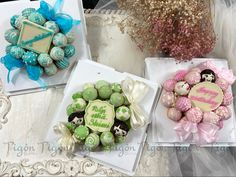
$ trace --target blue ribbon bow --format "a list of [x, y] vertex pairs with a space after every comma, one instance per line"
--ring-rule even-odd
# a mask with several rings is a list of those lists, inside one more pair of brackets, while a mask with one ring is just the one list
[[41, 0], [40, 3], [40, 7], [37, 11], [43, 15], [48, 21], [55, 21], [59, 27], [62, 32], [63, 33], [65, 34], [71, 30], [74, 25], [76, 25], [80, 24], [80, 21], [78, 20], [74, 20], [70, 15], [63, 13], [61, 13], [62, 8], [64, 1], [65, 0], [56, 0], [56, 1], [53, 7], [49, 4], [43, 0]]
[[25, 64], [22, 60], [18, 59], [17, 59], [9, 54], [6, 55], [0, 59], [0, 62], [8, 69], [8, 73], [7, 78], [8, 84], [10, 81], [10, 74], [12, 70], [19, 68], [23, 68], [25, 67], [29, 78], [32, 80], [37, 81], [42, 88], [45, 88], [46, 86], [44, 82], [40, 80], [40, 74], [41, 76], [40, 67], [38, 66], [34, 66]]

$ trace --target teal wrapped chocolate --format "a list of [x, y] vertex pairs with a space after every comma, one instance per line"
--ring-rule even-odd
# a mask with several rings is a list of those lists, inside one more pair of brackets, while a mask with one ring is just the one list
[[53, 47], [50, 52], [50, 56], [52, 59], [58, 61], [56, 60], [60, 60], [64, 59], [64, 50], [59, 47]]
[[15, 27], [20, 30], [21, 30], [22, 25], [23, 21], [27, 19], [26, 17], [22, 16], [18, 16], [15, 21]]
[[55, 34], [55, 36], [53, 38], [53, 44], [58, 47], [63, 47], [67, 45], [67, 39], [65, 35], [61, 33], [59, 33]]
[[75, 53], [75, 47], [72, 45], [71, 44], [67, 45], [64, 49], [65, 57], [69, 58], [73, 56]]
[[11, 26], [14, 28], [15, 28], [15, 24], [16, 20], [19, 16], [20, 15], [15, 15], [11, 17], [10, 22]]
[[18, 59], [22, 58], [23, 54], [24, 56], [25, 50], [23, 48], [16, 46], [12, 46], [10, 50], [10, 55]]
[[33, 12], [28, 16], [28, 20], [39, 25], [43, 25], [46, 21], [46, 20], [43, 16], [43, 15], [37, 12]]
[[36, 9], [34, 8], [27, 8], [22, 11], [22, 16], [23, 16], [27, 18], [32, 14], [30, 13], [36, 12]]
[[13, 28], [8, 30], [7, 30], [4, 35], [4, 36], [6, 40], [7, 41], [12, 44], [16, 45], [19, 38], [20, 33], [19, 30]]
[[36, 53], [29, 51], [27, 51], [27, 53], [26, 51], [22, 57], [23, 61], [27, 64], [32, 65], [37, 65], [38, 63], [37, 59], [38, 55]]
[[55, 63], [58, 68], [63, 70], [64, 69], [68, 68], [70, 64], [69, 60], [66, 58], [64, 58], [64, 59], [56, 61]]
[[45, 74], [49, 76], [51, 76], [56, 74], [58, 70], [55, 64], [53, 63], [47, 67], [44, 67]]
[[67, 39], [67, 43], [70, 44], [74, 42], [75, 40], [75, 35], [72, 29], [71, 31], [69, 31], [66, 35]]
[[9, 54], [11, 49], [14, 45], [10, 44], [8, 45], [7, 46], [5, 50], [6, 53]]
[[48, 29], [52, 30], [55, 34], [59, 32], [59, 28], [57, 24], [53, 21], [48, 21], [44, 24], [44, 28], [45, 27]]
[[37, 60], [38, 60], [38, 62], [42, 67], [46, 67], [52, 64], [53, 62], [53, 61], [49, 55], [47, 54], [40, 54]]

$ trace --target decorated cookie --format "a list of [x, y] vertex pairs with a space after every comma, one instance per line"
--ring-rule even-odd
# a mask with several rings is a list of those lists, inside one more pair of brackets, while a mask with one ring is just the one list
[[99, 136], [95, 133], [90, 133], [92, 134], [89, 134], [85, 140], [85, 147], [89, 149], [88, 150], [92, 151], [93, 150], [97, 148], [99, 146], [100, 140]]
[[127, 136], [129, 129], [128, 125], [122, 121], [116, 121], [113, 126], [111, 132], [112, 130], [112, 133], [116, 136], [120, 136], [118, 137], [123, 136], [123, 137]]
[[101, 132], [110, 131], [111, 127], [113, 126], [114, 122], [115, 115], [114, 106], [108, 103], [107, 101], [96, 100], [94, 101], [90, 101], [85, 111], [86, 112], [85, 117], [85, 122], [86, 126], [90, 128], [91, 130]]
[[175, 104], [175, 100], [176, 98], [173, 92], [163, 92], [161, 99], [162, 104], [166, 107], [169, 108], [174, 106]]
[[98, 95], [97, 90], [95, 88], [89, 87], [90, 88], [86, 88], [83, 92], [83, 98], [87, 101], [91, 101], [96, 99]]
[[114, 92], [121, 93], [122, 91], [121, 85], [118, 83], [113, 83], [111, 86], [112, 91]]
[[74, 136], [79, 140], [85, 140], [89, 134], [89, 130], [86, 126], [80, 125], [80, 126], [76, 128], [74, 132]]
[[182, 114], [181, 111], [180, 111], [175, 108], [169, 108], [167, 112], [167, 117], [172, 120], [174, 121], [178, 121], [182, 118]]
[[213, 82], [213, 84], [216, 80], [216, 76], [214, 72], [215, 71], [213, 71], [209, 69], [205, 69], [207, 70], [203, 70], [201, 73], [201, 82], [205, 82], [205, 81], [209, 82]]
[[109, 86], [105, 85], [103, 86], [98, 89], [99, 97], [103, 99], [109, 99], [112, 93], [112, 90], [110, 86], [108, 85]]
[[117, 119], [122, 121], [126, 121], [130, 118], [131, 114], [131, 112], [129, 108], [125, 106], [120, 106], [122, 107], [118, 107], [118, 109], [116, 111], [116, 117]]
[[214, 110], [221, 105], [221, 104], [223, 100], [223, 93], [220, 87], [217, 85], [213, 83], [209, 82], [203, 82], [194, 86], [191, 90], [188, 96], [190, 100], [191, 100], [194, 107], [198, 107], [199, 108], [203, 111], [210, 111]]
[[82, 112], [75, 112], [71, 111], [72, 113], [69, 112], [69, 114], [70, 114], [68, 118], [68, 122], [70, 122], [76, 125], [83, 125], [84, 123], [84, 114], [86, 113]]
[[52, 58], [47, 54], [43, 53], [45, 54], [41, 54], [37, 57], [39, 58], [37, 59], [39, 64], [43, 67], [46, 67], [52, 64], [53, 62]]
[[118, 107], [122, 105], [123, 103], [124, 105], [124, 98], [122, 94], [118, 93], [113, 93], [110, 98], [110, 103], [116, 107]]
[[177, 94], [181, 96], [187, 95], [189, 93], [190, 89], [190, 88], [189, 84], [185, 81], [179, 81], [181, 82], [177, 82], [175, 85], [175, 89], [174, 89]]

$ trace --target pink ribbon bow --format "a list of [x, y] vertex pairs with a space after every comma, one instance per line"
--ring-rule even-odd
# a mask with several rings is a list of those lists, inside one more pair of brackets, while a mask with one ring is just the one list
[[198, 126], [198, 138], [197, 143], [201, 144], [206, 143], [212, 143], [216, 141], [217, 137], [217, 133], [220, 128], [216, 125], [211, 123], [203, 122], [205, 123], [200, 123]]

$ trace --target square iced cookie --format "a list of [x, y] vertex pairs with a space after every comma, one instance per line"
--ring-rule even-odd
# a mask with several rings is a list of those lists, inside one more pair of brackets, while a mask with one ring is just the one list
[[22, 47], [23, 48], [33, 51], [37, 53], [48, 53], [51, 43], [53, 38], [54, 32], [44, 27], [37, 24], [31, 22], [27, 20], [24, 20], [22, 23], [22, 27], [20, 35], [18, 42], [18, 45]]

